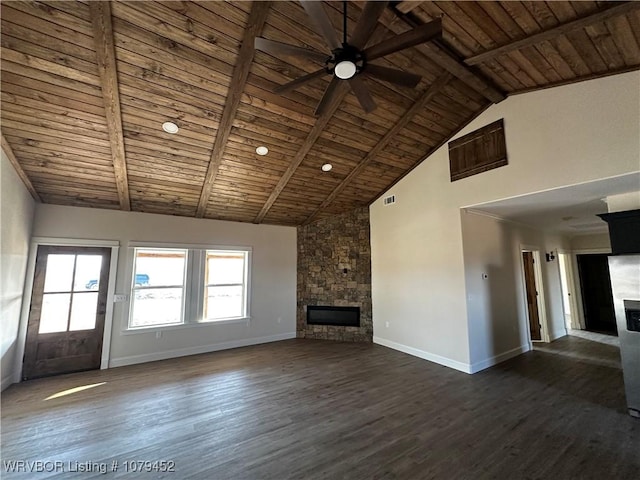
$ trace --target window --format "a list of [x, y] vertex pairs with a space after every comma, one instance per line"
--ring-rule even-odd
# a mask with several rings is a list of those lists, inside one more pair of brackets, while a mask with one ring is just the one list
[[229, 251], [219, 250], [215, 251], [207, 250], [206, 255], [206, 269], [204, 315], [204, 319], [211, 320], [244, 317], [246, 306], [245, 294], [247, 258], [248, 251]]
[[135, 250], [134, 273], [132, 295], [132, 311], [130, 323], [130, 327], [141, 327], [157, 325], [183, 324], [183, 310], [186, 270], [187, 251], [176, 249], [149, 249], [141, 248]]
[[248, 317], [248, 296], [250, 257], [251, 250], [246, 248], [240, 249], [202, 249], [135, 247], [133, 251], [132, 288], [128, 328], [132, 330], [152, 327], [181, 325], [230, 320], [244, 319]]

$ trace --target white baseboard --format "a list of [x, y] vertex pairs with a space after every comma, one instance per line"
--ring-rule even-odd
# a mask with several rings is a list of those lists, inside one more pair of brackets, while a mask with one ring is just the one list
[[530, 350], [529, 345], [523, 345], [484, 360], [470, 364], [461, 362], [445, 357], [401, 344], [374, 336], [372, 341], [376, 344], [384, 346], [427, 360], [469, 374], [473, 374], [514, 357], [526, 352]]
[[8, 375], [10, 376], [7, 376], [1, 380], [0, 391], [4, 391], [7, 388], [12, 384], [15, 383], [12, 375]]
[[129, 356], [111, 359], [109, 363], [109, 368], [124, 366], [161, 360], [205, 353], [247, 346], [296, 338], [296, 331], [287, 333], [254, 338], [236, 340], [232, 341], [208, 345], [156, 352], [148, 354]]
[[373, 343], [377, 344], [415, 356], [465, 373], [472, 373], [471, 368], [469, 364], [450, 359], [445, 357], [408, 346], [375, 336], [373, 338]]
[[472, 363], [469, 373], [473, 374], [502, 362], [526, 352], [530, 350], [529, 344], [525, 344], [515, 348], [494, 356], [478, 362]]

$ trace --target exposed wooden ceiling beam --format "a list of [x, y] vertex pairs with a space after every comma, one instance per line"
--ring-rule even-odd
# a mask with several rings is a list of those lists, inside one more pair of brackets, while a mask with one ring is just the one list
[[396, 7], [399, 11], [403, 13], [407, 13], [411, 11], [419, 6], [423, 3], [425, 3], [423, 1], [415, 0], [407, 0], [399, 2], [396, 6]]
[[508, 94], [509, 96], [513, 96], [522, 94], [571, 84], [610, 76], [617, 75], [640, 70], [640, 65], [634, 65], [632, 66], [626, 66], [619, 69], [615, 69], [599, 73], [591, 73], [591, 74], [549, 83], [542, 86], [539, 86], [517, 90]]
[[312, 129], [295, 155], [287, 169], [272, 192], [254, 221], [254, 223], [261, 223], [264, 218], [272, 206], [288, 183], [290, 179], [305, 157], [318, 139], [340, 104], [348, 91], [348, 83], [344, 81], [339, 82], [331, 102], [317, 119]]
[[468, 58], [464, 61], [468, 65], [475, 65], [489, 60], [512, 51], [538, 44], [544, 41], [550, 40], [575, 30], [581, 29], [595, 23], [601, 22], [619, 15], [623, 15], [640, 8], [640, 2], [634, 1], [617, 5], [579, 19], [567, 22], [524, 38]]
[[[451, 49], [441, 40], [433, 40], [424, 44], [414, 47], [425, 56], [445, 70], [450, 73], [494, 103], [498, 103], [506, 98], [505, 94], [489, 80], [472, 70], [461, 60], [457, 58], [451, 53]], [[413, 28], [424, 23], [411, 14], [405, 14], [392, 6], [386, 15], [381, 16], [380, 21], [388, 29], [397, 34], [404, 33], [408, 26]]]
[[225, 147], [227, 143], [241, 98], [245, 88], [249, 72], [255, 51], [254, 45], [255, 37], [261, 34], [265, 22], [272, 2], [253, 1], [251, 10], [234, 70], [232, 76], [224, 108], [213, 146], [209, 164], [196, 211], [196, 217], [201, 218], [205, 215], [206, 209], [223, 156]]
[[3, 134], [0, 134], [1, 138], [1, 145], [2, 149], [13, 166], [16, 172], [20, 178], [31, 195], [36, 201], [40, 202], [42, 201], [39, 195], [28, 177], [17, 160], [13, 151], [11, 147], [6, 139]]
[[120, 101], [118, 85], [111, 13], [111, 5], [109, 1], [102, 2], [89, 2], [92, 21], [98, 68], [100, 75], [112, 158], [118, 196], [121, 209], [127, 211], [131, 210], [124, 143]]
[[353, 180], [388, 144], [412, 119], [415, 115], [421, 111], [431, 99], [443, 89], [452, 78], [451, 73], [445, 73], [436, 79], [416, 101], [412, 105], [393, 127], [389, 130], [358, 164], [311, 214], [304, 223], [307, 224], [313, 221], [322, 210], [332, 203], [335, 199]]

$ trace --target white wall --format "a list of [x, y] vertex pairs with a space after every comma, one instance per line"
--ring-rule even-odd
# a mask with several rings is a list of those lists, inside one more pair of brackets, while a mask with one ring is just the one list
[[104, 240], [117, 240], [120, 244], [115, 293], [129, 294], [132, 257], [128, 242], [154, 242], [207, 245], [249, 246], [253, 248], [250, 308], [251, 318], [250, 323], [207, 324], [164, 330], [161, 338], [156, 338], [155, 332], [133, 333], [125, 332], [128, 303], [115, 303], [109, 366], [116, 366], [214, 350], [295, 337], [296, 275], [296, 228], [282, 227], [128, 212], [47, 205], [37, 205], [33, 233], [34, 237], [49, 237]]
[[[372, 292], [375, 341], [469, 372], [472, 364], [490, 360], [471, 357], [470, 347], [480, 335], [481, 344], [486, 334], [469, 330], [469, 316], [467, 303], [460, 208], [477, 204], [640, 171], [639, 118], [640, 72], [633, 72], [600, 79], [514, 96], [488, 109], [457, 136], [463, 135], [498, 119], [504, 118], [509, 165], [455, 182], [450, 182], [447, 145], [441, 147], [387, 193], [396, 195], [396, 204], [384, 207], [381, 199], [371, 204]], [[509, 344], [520, 342], [520, 335], [517, 331], [510, 334]]]
[[545, 252], [566, 248], [569, 243], [560, 236], [548, 233], [517, 224], [462, 210], [461, 212], [469, 334], [471, 371], [475, 372], [513, 356], [529, 350], [529, 341], [525, 286], [521, 253], [523, 249], [534, 249], [539, 251], [543, 288], [538, 288], [544, 300], [545, 310], [540, 312], [541, 320], [546, 316], [546, 328], [551, 341], [566, 334], [560, 284], [559, 263], [557, 259], [549, 262], [545, 261]]
[[604, 233], [598, 234], [583, 235], [572, 237], [570, 241], [570, 249], [573, 251], [593, 251], [606, 250], [610, 252], [611, 247], [608, 233]]
[[630, 210], [640, 209], [640, 191], [608, 196], [606, 200], [608, 208], [608, 212], [612, 213], [615, 212], [620, 212]]
[[1, 389], [3, 390], [13, 382], [12, 376], [16, 365], [16, 347], [25, 281], [25, 276], [35, 203], [3, 151], [1, 152], [0, 178], [0, 320], [1, 342], [0, 348], [1, 360]]

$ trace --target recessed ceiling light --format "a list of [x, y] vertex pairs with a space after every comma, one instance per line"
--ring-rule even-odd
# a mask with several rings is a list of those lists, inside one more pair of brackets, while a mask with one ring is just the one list
[[322, 165], [321, 169], [323, 170], [321, 171], [327, 172], [331, 170], [332, 168], [332, 164], [328, 163]]
[[267, 147], [265, 146], [258, 146], [256, 149], [256, 153], [259, 155], [263, 156], [268, 154], [269, 151]]
[[179, 127], [174, 123], [169, 121], [164, 123], [163, 123], [162, 127], [164, 131], [171, 134], [175, 134], [179, 131]]

